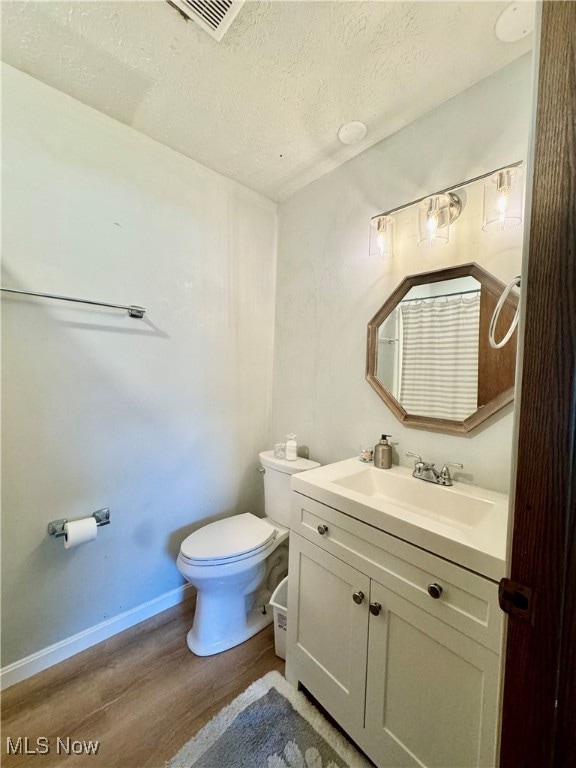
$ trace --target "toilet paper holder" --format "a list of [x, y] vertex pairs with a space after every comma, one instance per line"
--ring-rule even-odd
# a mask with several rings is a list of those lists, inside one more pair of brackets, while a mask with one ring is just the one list
[[[65, 535], [64, 525], [69, 521], [66, 519], [58, 519], [60, 520], [51, 521], [48, 525], [48, 534], [57, 538]], [[110, 524], [110, 512], [109, 508], [104, 508], [94, 512], [92, 516], [95, 518], [97, 527], [99, 527]]]

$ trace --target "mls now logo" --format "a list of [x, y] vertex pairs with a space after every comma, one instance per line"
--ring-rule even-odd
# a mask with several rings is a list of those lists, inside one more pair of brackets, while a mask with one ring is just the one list
[[69, 737], [63, 738], [58, 736], [54, 741], [47, 737], [39, 737], [34, 740], [21, 736], [14, 740], [8, 736], [6, 740], [6, 750], [8, 755], [46, 755], [55, 750], [57, 754], [76, 755], [84, 754], [91, 755], [97, 755], [101, 743], [97, 741], [74, 740]]
[[10, 737], [7, 737], [6, 743], [7, 753], [8, 755], [21, 754], [29, 755], [30, 754], [48, 754], [50, 751], [50, 740], [45, 737], [39, 737], [34, 742], [27, 737], [23, 737], [19, 736], [14, 744]]

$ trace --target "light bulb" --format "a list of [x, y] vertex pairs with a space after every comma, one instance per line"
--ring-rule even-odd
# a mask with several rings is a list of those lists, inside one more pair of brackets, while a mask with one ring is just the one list
[[433, 213], [428, 213], [427, 221], [427, 225], [428, 237], [430, 241], [430, 245], [433, 246], [437, 231], [438, 227], [438, 217], [436, 212], [431, 212]]
[[394, 243], [395, 221], [391, 216], [381, 215], [372, 219], [371, 224], [371, 234], [370, 255], [382, 258], [392, 258], [394, 255]]
[[483, 227], [484, 231], [502, 231], [513, 228], [522, 223], [522, 188], [518, 181], [520, 172], [516, 166], [496, 172], [491, 178], [486, 180], [484, 188], [484, 206]]
[[510, 170], [505, 170], [498, 173], [496, 182], [497, 190], [497, 208], [500, 222], [504, 224], [508, 208], [510, 188], [512, 183], [511, 172]]
[[497, 201], [497, 208], [500, 222], [504, 222], [505, 221], [508, 204], [508, 190], [501, 190], [498, 196]]
[[438, 194], [425, 199], [419, 204], [419, 236], [418, 245], [432, 248], [437, 246], [446, 244], [448, 241], [450, 217], [450, 208], [451, 198], [446, 194]]

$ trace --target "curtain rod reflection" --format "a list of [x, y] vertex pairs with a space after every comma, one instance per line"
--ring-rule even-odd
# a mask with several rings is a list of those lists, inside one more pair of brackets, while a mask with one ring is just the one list
[[406, 299], [402, 299], [400, 302], [401, 304], [410, 302], [419, 301], [433, 300], [441, 298], [447, 298], [455, 296], [462, 296], [468, 294], [480, 294], [481, 290], [479, 289], [471, 289], [469, 290], [461, 291], [457, 291], [452, 293], [442, 294], [431, 296], [427, 296], [417, 297]]

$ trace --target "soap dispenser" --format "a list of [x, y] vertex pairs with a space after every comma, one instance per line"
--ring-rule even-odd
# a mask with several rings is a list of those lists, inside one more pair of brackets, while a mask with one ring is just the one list
[[392, 448], [386, 439], [392, 435], [383, 434], [380, 441], [375, 445], [373, 462], [375, 468], [388, 469], [392, 467]]

